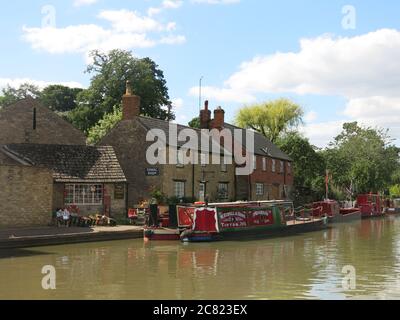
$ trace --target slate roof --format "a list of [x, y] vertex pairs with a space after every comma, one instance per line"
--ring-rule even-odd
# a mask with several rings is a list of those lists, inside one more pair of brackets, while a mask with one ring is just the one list
[[3, 152], [10, 154], [21, 161], [34, 166], [44, 167], [53, 170], [53, 175], [55, 182], [72, 183], [119, 183], [127, 181], [123, 171], [118, 161], [113, 147], [109, 146], [99, 146], [95, 147], [91, 146], [71, 145], [50, 145], [28, 144], [10, 144], [3, 147]]
[[[267, 156], [280, 160], [293, 161], [291, 158], [268, 139], [261, 134], [255, 131], [254, 136], [254, 146], [256, 155]], [[162, 120], [152, 118], [142, 117], [138, 117], [140, 122], [147, 130], [156, 129], [161, 129], [166, 135], [167, 143], [169, 140], [169, 122]], [[246, 133], [247, 129], [240, 128], [235, 126], [228, 123], [224, 123], [224, 128], [231, 130], [233, 132], [234, 129], [238, 129], [242, 131], [242, 139], [243, 145], [247, 150], [246, 143]], [[184, 129], [192, 129], [192, 128], [178, 124], [177, 127], [178, 133]], [[178, 142], [178, 148], [186, 143], [185, 142]], [[199, 134], [200, 130], [196, 129]], [[212, 150], [211, 145], [210, 146], [210, 150]], [[199, 147], [201, 145], [199, 141]]]
[[[151, 118], [141, 116], [137, 118], [141, 124], [148, 130], [155, 129], [160, 129], [165, 133], [166, 137], [166, 144], [170, 146], [169, 135], [169, 128], [170, 122], [163, 120]], [[213, 153], [215, 148], [215, 150], [219, 149], [219, 153], [224, 154], [224, 150], [228, 156], [232, 153], [229, 150], [225, 149], [216, 141], [210, 139], [209, 151]], [[182, 130], [187, 129], [194, 130], [197, 132], [198, 142], [197, 140], [199, 150], [200, 152], [201, 144], [201, 130], [178, 124], [176, 124], [177, 128], [178, 135]], [[187, 141], [177, 141], [177, 147], [181, 147], [185, 145]], [[214, 145], [214, 150], [213, 148]]]
[[[258, 132], [254, 132], [254, 152], [256, 155], [267, 156], [280, 160], [293, 161], [288, 155], [281, 150], [267, 138]], [[238, 129], [242, 131], [242, 142], [245, 142], [246, 133], [247, 129], [243, 129], [227, 123], [225, 123], [224, 126], [227, 129], [231, 130]], [[246, 143], [243, 143], [243, 145], [247, 150]]]

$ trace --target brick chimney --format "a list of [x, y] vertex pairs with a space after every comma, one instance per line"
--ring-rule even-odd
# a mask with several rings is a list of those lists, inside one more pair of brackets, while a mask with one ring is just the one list
[[225, 111], [219, 106], [218, 108], [214, 110], [214, 118], [211, 125], [212, 129], [221, 129], [224, 127], [225, 121]]
[[203, 129], [209, 129], [209, 127], [211, 119], [211, 112], [209, 109], [209, 102], [207, 101], [205, 101], [205, 105], [204, 109], [200, 111], [200, 128]]
[[126, 94], [123, 96], [122, 101], [123, 120], [132, 120], [136, 117], [140, 115], [140, 111], [141, 99], [140, 97], [133, 94], [133, 91], [131, 86], [131, 82], [128, 80], [126, 83]]

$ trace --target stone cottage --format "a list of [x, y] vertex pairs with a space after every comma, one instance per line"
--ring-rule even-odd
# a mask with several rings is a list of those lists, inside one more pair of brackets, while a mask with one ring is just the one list
[[55, 209], [73, 205], [80, 209], [81, 214], [103, 213], [116, 217], [126, 217], [126, 180], [112, 147], [87, 147], [85, 134], [79, 130], [49, 109], [43, 106], [35, 99], [27, 98], [0, 110], [0, 226], [46, 225], [50, 220]]
[[[226, 163], [221, 159], [221, 164], [190, 164], [184, 165], [179, 163], [175, 164], [149, 164], [146, 158], [146, 150], [154, 143], [145, 141], [147, 134], [153, 129], [159, 130], [165, 134], [166, 154], [169, 154], [170, 148], [182, 149], [184, 142], [177, 142], [177, 146], [170, 143], [170, 122], [140, 116], [140, 97], [133, 95], [128, 82], [127, 91], [122, 100], [123, 110], [123, 119], [101, 140], [100, 145], [109, 145], [113, 146], [128, 181], [128, 205], [132, 207], [144, 201], [150, 201], [156, 190], [169, 198], [182, 199], [190, 201], [207, 199], [211, 201], [233, 201], [235, 197], [235, 180], [234, 173], [235, 165]], [[177, 135], [184, 130], [190, 128], [180, 125], [176, 126]], [[213, 149], [211, 140], [209, 150]], [[220, 156], [220, 149], [217, 155]], [[199, 153], [193, 156], [198, 157]], [[220, 144], [217, 148], [221, 149]]]
[[54, 112], [43, 106], [36, 100], [32, 98], [26, 98], [15, 103], [0, 110], [0, 145], [15, 143], [53, 144], [72, 145], [86, 145], [86, 138], [83, 132], [73, 126]]
[[[17, 162], [22, 166], [31, 167], [50, 171], [52, 175], [52, 200], [51, 208], [52, 212], [59, 208], [74, 206], [78, 207], [80, 214], [84, 215], [95, 214], [104, 214], [108, 216], [120, 218], [126, 217], [126, 178], [111, 146], [101, 146], [97, 147], [73, 145], [18, 144], [10, 144], [2, 147], [2, 153]], [[37, 182], [30, 181], [32, 188]], [[12, 211], [19, 212], [18, 208]]]

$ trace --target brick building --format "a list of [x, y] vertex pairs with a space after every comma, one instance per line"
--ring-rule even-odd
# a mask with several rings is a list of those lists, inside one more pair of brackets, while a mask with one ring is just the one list
[[5, 144], [16, 143], [54, 144], [71, 145], [86, 145], [86, 138], [83, 132], [80, 131], [49, 109], [41, 105], [37, 100], [30, 98], [26, 98], [0, 110], [0, 146]]
[[42, 225], [46, 224], [50, 221], [52, 211], [71, 205], [78, 206], [82, 214], [105, 213], [115, 217], [126, 217], [126, 179], [112, 148], [105, 146], [99, 148], [86, 146], [86, 137], [82, 132], [50, 110], [40, 105], [38, 101], [28, 98], [0, 110], [0, 198], [3, 202], [0, 206], [0, 217], [3, 225], [11, 226]]
[[[132, 207], [143, 201], [151, 199], [153, 190], [159, 191], [169, 198], [186, 198], [192, 200], [202, 200], [207, 197], [211, 201], [234, 201], [236, 192], [235, 188], [234, 165], [215, 165], [211, 164], [199, 165], [159, 164], [153, 165], [149, 164], [146, 158], [146, 150], [155, 142], [146, 142], [146, 137], [150, 130], [155, 129], [165, 133], [166, 154], [169, 154], [170, 148], [184, 148], [184, 143], [179, 142], [175, 145], [170, 143], [169, 130], [170, 122], [140, 116], [140, 97], [133, 95], [128, 85], [127, 92], [122, 99], [123, 109], [123, 118], [102, 140], [99, 144], [113, 146], [128, 181], [128, 204]], [[176, 129], [178, 134], [189, 127], [177, 125]]]
[[[98, 214], [105, 214], [109, 216], [121, 218], [126, 216], [126, 180], [112, 147], [108, 146], [97, 147], [73, 145], [18, 144], [10, 144], [2, 147], [2, 153], [17, 162], [22, 166], [47, 170], [51, 173], [53, 183], [52, 190], [52, 203], [51, 208], [53, 212], [58, 208], [64, 208], [70, 206], [78, 206], [81, 215]], [[30, 186], [34, 185], [36, 181], [31, 181]], [[40, 194], [36, 197], [40, 202]], [[18, 197], [24, 197], [20, 193]]]
[[[254, 161], [254, 171], [251, 175], [245, 176], [235, 176], [235, 188], [236, 192], [235, 196], [237, 200], [249, 200], [253, 201], [270, 200], [282, 200], [290, 198], [291, 193], [293, 186], [292, 159], [264, 136], [258, 132], [254, 132], [254, 153], [253, 157]], [[204, 109], [200, 111], [200, 122], [201, 128], [208, 129], [216, 129], [220, 130], [225, 129], [229, 129], [234, 137], [234, 130], [242, 130], [242, 148], [248, 152], [251, 152], [247, 146], [246, 133], [246, 129], [239, 128], [235, 126], [225, 122], [225, 111], [220, 107], [214, 110], [214, 119], [211, 118], [211, 112], [208, 107], [208, 101], [206, 101]]]

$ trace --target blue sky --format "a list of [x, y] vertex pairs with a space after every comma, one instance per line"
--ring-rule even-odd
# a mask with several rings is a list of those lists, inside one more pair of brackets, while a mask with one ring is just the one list
[[90, 78], [83, 72], [88, 62], [87, 52], [93, 48], [104, 49], [121, 48], [131, 50], [139, 57], [150, 56], [164, 70], [171, 97], [175, 102], [178, 123], [185, 123], [198, 114], [198, 79], [203, 76], [203, 99], [209, 99], [212, 107], [220, 105], [226, 110], [227, 119], [232, 121], [237, 110], [244, 104], [281, 97], [288, 97], [303, 105], [306, 115], [303, 131], [315, 145], [323, 146], [338, 133], [344, 121], [356, 120], [367, 125], [389, 127], [393, 137], [400, 138], [400, 62], [397, 62], [400, 51], [399, 13], [400, 5], [397, 1], [327, 1], [191, 0], [141, 0], [120, 1], [95, 0], [31, 1], [2, 1], [0, 25], [1, 34], [0, 87], [10, 84], [15, 86], [26, 80], [42, 85], [53, 83], [87, 86]]

